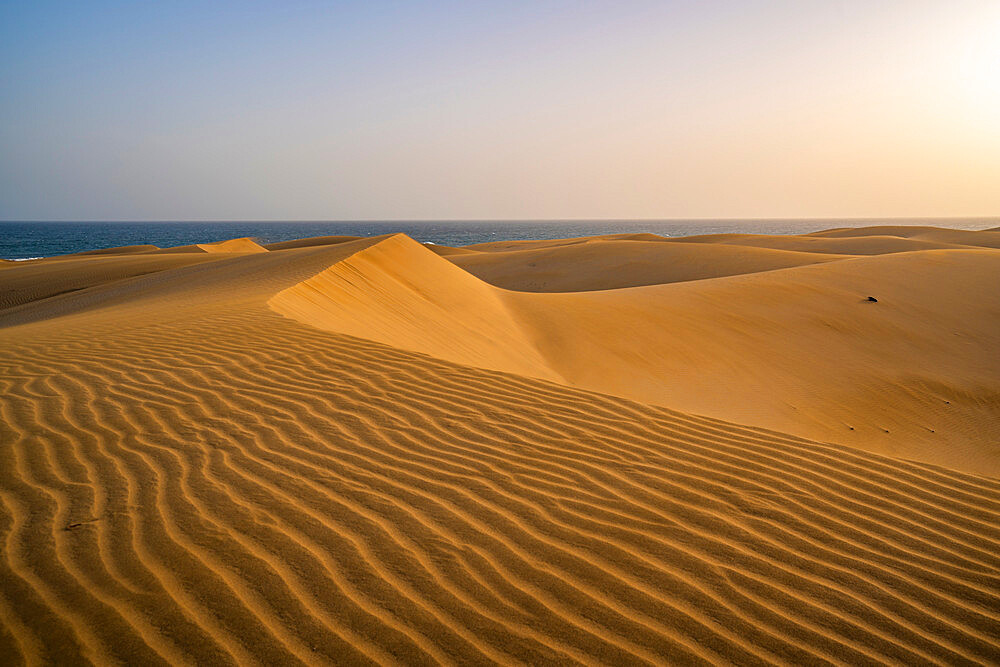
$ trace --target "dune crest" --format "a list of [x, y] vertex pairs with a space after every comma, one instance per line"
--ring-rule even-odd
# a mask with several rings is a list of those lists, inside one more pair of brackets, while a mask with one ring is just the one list
[[449, 263], [403, 234], [397, 234], [338, 262], [321, 273], [275, 295], [267, 302], [275, 311], [311, 325], [464, 364], [546, 379], [559, 379], [531, 344], [497, 290]]
[[197, 244], [197, 248], [209, 253], [251, 253], [268, 252], [268, 250], [249, 238], [242, 238], [234, 239], [213, 243]]

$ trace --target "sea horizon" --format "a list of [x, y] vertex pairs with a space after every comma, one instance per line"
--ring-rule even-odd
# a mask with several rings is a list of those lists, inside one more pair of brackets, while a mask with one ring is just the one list
[[495, 241], [566, 238], [635, 233], [649, 233], [670, 237], [716, 234], [802, 234], [834, 228], [886, 225], [915, 226], [924, 225], [940, 227], [982, 230], [1000, 225], [1000, 217], [974, 217], [758, 218], [550, 219], [342, 220], [220, 220], [200, 221], [142, 220], [136, 221], [4, 220], [0, 244], [0, 260], [26, 260], [122, 246], [148, 244], [163, 248], [249, 237], [264, 244], [318, 236], [377, 236], [401, 232], [423, 243], [451, 246], [464, 246]]

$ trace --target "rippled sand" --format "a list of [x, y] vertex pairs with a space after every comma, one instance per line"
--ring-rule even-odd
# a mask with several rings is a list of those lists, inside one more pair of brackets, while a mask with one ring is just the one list
[[811, 663], [981, 664], [1000, 659], [1000, 231], [867, 228], [789, 237], [731, 235], [669, 239], [644, 235], [428, 249], [404, 236], [324, 239], [262, 247], [247, 239], [163, 251], [148, 247], [0, 265], [0, 653], [4, 663], [605, 663]]

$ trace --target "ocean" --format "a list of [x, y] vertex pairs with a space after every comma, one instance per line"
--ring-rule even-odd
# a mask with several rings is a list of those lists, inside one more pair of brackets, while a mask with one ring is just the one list
[[148, 244], [164, 247], [211, 242], [250, 236], [262, 244], [308, 237], [334, 235], [371, 236], [402, 232], [419, 241], [451, 246], [459, 246], [502, 240], [545, 239], [641, 232], [673, 237], [717, 233], [796, 234], [837, 227], [888, 224], [917, 224], [969, 229], [986, 229], [1000, 225], [1000, 218], [937, 218], [933, 219], [894, 219], [670, 220], [530, 221], [498, 221], [258, 222], [223, 221], [211, 222], [0, 222], [0, 258], [17, 260], [44, 257], [118, 246]]

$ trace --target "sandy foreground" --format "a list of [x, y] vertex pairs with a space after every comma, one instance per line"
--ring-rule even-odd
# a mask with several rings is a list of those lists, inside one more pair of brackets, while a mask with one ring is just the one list
[[0, 664], [586, 663], [618, 664], [1000, 664], [1000, 229], [976, 232], [925, 227], [867, 227], [793, 236], [719, 235], [675, 239], [644, 235], [495, 243], [456, 249], [422, 245], [405, 236], [319, 238], [260, 246], [249, 238], [166, 250], [141, 245], [0, 266]]

